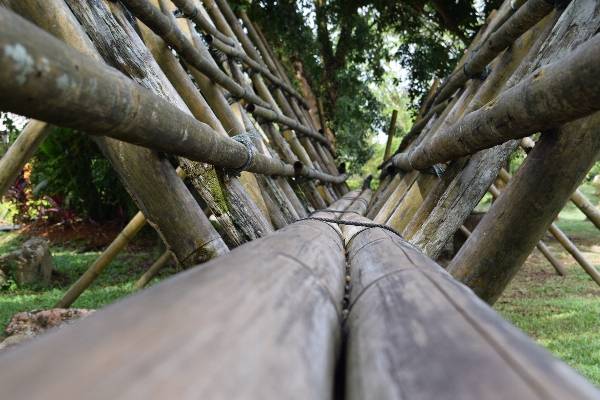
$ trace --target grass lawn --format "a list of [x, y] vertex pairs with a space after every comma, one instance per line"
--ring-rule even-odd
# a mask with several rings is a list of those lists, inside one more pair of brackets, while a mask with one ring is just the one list
[[[87, 269], [100, 255], [100, 251], [95, 250], [89, 250], [89, 246], [85, 242], [77, 241], [73, 243], [64, 243], [54, 244], [50, 246], [55, 268], [59, 273], [59, 277], [54, 277], [51, 283], [47, 285], [36, 284], [28, 287], [18, 288], [14, 285], [5, 285], [0, 292], [0, 334], [13, 315], [20, 311], [36, 309], [50, 309], [60, 297]], [[88, 308], [95, 309], [103, 306], [131, 293], [133, 285], [158, 257], [153, 248], [157, 238], [151, 234], [135, 239], [127, 247], [125, 252], [121, 253], [100, 275], [88, 289], [73, 303], [72, 308]], [[14, 233], [0, 232], [0, 255], [18, 248], [22, 243], [31, 237]], [[178, 271], [171, 261], [149, 285], [153, 284]]]
[[[566, 362], [598, 386], [600, 385], [600, 288], [552, 236], [546, 235], [542, 240], [547, 244], [555, 255], [566, 267], [570, 275], [566, 277], [557, 276], [550, 264], [536, 248], [494, 307], [499, 312], [507, 319], [532, 337], [538, 343]], [[600, 270], [600, 232], [570, 201], [560, 214], [556, 223], [578, 247], [593, 265]], [[580, 189], [595, 206], [600, 202], [593, 187], [589, 185], [583, 185]]]

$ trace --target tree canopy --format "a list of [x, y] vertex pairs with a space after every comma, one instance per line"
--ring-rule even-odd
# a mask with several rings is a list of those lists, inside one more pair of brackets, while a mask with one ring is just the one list
[[336, 136], [338, 149], [344, 160], [356, 168], [368, 160], [372, 152], [367, 140], [385, 124], [384, 106], [368, 86], [391, 80], [397, 86], [402, 82], [397, 70], [390, 72], [390, 63], [406, 71], [405, 84], [410, 100], [409, 105], [413, 115], [418, 108], [420, 98], [426, 93], [433, 78], [447, 76], [489, 12], [498, 6], [499, 0], [445, 2], [438, 0], [402, 0], [398, 1], [368, 0], [231, 0], [232, 6], [244, 8], [261, 29], [276, 53], [295, 75], [302, 75], [323, 102], [328, 123]]

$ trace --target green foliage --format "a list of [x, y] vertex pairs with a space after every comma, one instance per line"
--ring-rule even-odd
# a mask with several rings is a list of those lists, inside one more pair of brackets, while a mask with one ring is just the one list
[[89, 135], [73, 130], [56, 127], [42, 144], [35, 156], [31, 177], [33, 192], [38, 198], [46, 195], [55, 202], [54, 206], [64, 212], [68, 210], [73, 212], [80, 217], [90, 217], [99, 221], [105, 221], [116, 218], [127, 218], [132, 216], [137, 210], [133, 202], [110, 165]]
[[[342, 161], [346, 161], [350, 172], [356, 173], [373, 154], [369, 140], [384, 127], [384, 110], [390, 106], [372, 91], [374, 87], [398, 86], [401, 78], [386, 79], [386, 67], [393, 61], [406, 69], [409, 81], [408, 90], [410, 100], [405, 107], [416, 110], [420, 96], [428, 90], [432, 77], [446, 77], [455, 65], [465, 46], [483, 21], [483, 15], [498, 6], [499, 0], [484, 1], [479, 12], [471, 1], [437, 2], [438, 9], [429, 0], [412, 0], [396, 2], [357, 0], [258, 0], [233, 0], [232, 7], [246, 9], [251, 20], [258, 24], [276, 54], [290, 71], [301, 72], [312, 87], [313, 92], [322, 99], [329, 126], [335, 134]], [[295, 73], [288, 73], [294, 82]]]
[[[79, 246], [51, 244], [50, 249], [53, 259], [53, 263], [59, 274], [49, 285], [33, 284], [22, 287], [14, 285], [6, 285], [0, 292], [0, 326], [4, 327], [15, 313], [27, 310], [38, 309], [50, 309], [62, 295], [66, 289], [80, 277], [99, 256], [101, 252], [81, 250], [87, 245], [80, 242]], [[118, 256], [98, 277], [94, 282], [74, 303], [72, 307], [94, 309], [102, 307], [132, 293], [132, 288], [135, 283], [157, 258], [153, 253], [144, 248], [139, 248], [132, 246]], [[0, 232], [0, 255], [17, 249], [30, 237], [13, 233]], [[167, 266], [150, 282], [148, 286], [166, 278], [179, 271], [177, 267]]]

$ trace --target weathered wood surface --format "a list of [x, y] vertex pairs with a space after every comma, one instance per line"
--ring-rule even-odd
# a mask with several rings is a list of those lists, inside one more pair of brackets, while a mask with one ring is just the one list
[[[451, 236], [456, 231], [484, 194], [501, 168], [509, 154], [515, 149], [516, 140], [488, 150], [480, 152], [469, 158], [452, 163], [417, 212], [403, 233], [406, 238], [428, 255], [434, 258], [438, 256]], [[498, 64], [509, 68], [523, 58], [532, 58], [536, 55], [541, 44], [549, 34], [556, 18], [549, 20], [544, 20], [533, 29], [533, 34], [525, 34], [504, 52]], [[506, 79], [506, 75], [499, 71], [491, 75], [464, 111], [468, 113], [480, 106], [481, 102], [489, 100], [510, 86], [510, 81], [503, 86], [498, 83]], [[526, 73], [525, 69], [517, 69], [509, 80], [518, 83]], [[523, 48], [530, 47], [528, 54], [523, 57]]]
[[[600, 155], [600, 113], [565, 125], [554, 130], [543, 132], [539, 141], [510, 181], [499, 198], [492, 206], [478, 227], [448, 267], [448, 271], [458, 280], [466, 284], [474, 290], [476, 294], [489, 303], [493, 304], [516, 273], [561, 209]], [[480, 249], [486, 249], [486, 258], [480, 257]], [[520, 232], [517, 237], [513, 232]]]
[[417, 178], [408, 189], [404, 197], [399, 203], [393, 212], [386, 219], [385, 224], [401, 232], [408, 224], [429, 193], [437, 183], [438, 177], [430, 174], [420, 173]]
[[[577, 254], [576, 261], [583, 260], [585, 261], [581, 265], [587, 270], [594, 270], [593, 266], [588, 269], [589, 263], [578, 250], [574, 245], [559, 228], [552, 224], [549, 230], [557, 239], [562, 244], [564, 243], [563, 247], [570, 252], [575, 251], [571, 254]], [[540, 240], [536, 245], [536, 246], [556, 270], [557, 274], [561, 276], [567, 276], [568, 274], [567, 270], [551, 252], [549, 248]], [[493, 183], [488, 190], [493, 197], [494, 202], [500, 195], [500, 191]], [[508, 174], [502, 169], [499, 175], [503, 178], [504, 186], [509, 183]], [[471, 229], [472, 232], [475, 229]]]
[[33, 156], [41, 144], [48, 136], [54, 126], [41, 121], [31, 120], [25, 127], [3, 157], [0, 160], [0, 197], [4, 196], [26, 164]]
[[344, 248], [338, 233], [329, 225], [315, 221], [303, 221], [287, 227], [266, 238], [259, 239], [198, 268], [191, 269], [110, 306], [93, 316], [3, 355], [0, 359], [2, 399], [199, 399], [332, 399], [334, 369], [341, 347], [341, 301], [344, 290], [345, 265]]
[[464, 65], [463, 70], [458, 71], [450, 77], [448, 82], [436, 98], [434, 104], [439, 104], [448, 98], [470, 79], [467, 75], [467, 71], [471, 74], [478, 74], [499, 54], [503, 51], [525, 32], [534, 26], [554, 9], [553, 5], [550, 1], [544, 0], [530, 0], [522, 7], [485, 40], [483, 44]]
[[[100, 0], [85, 1], [77, 0], [67, 0], [71, 8], [82, 22], [97, 48], [107, 62], [120, 69], [139, 84], [172, 104], [185, 113], [192, 114], [153, 58], [152, 54], [144, 45], [126, 19], [120, 15], [119, 10], [114, 7], [116, 19]], [[220, 222], [236, 245], [273, 232], [273, 227], [237, 180], [224, 177], [224, 173], [216, 170], [213, 166], [195, 162], [179, 157], [179, 161], [187, 175]]]
[[439, 266], [396, 235], [378, 228], [372, 228], [359, 233], [348, 244], [348, 261], [350, 265], [350, 310], [347, 321], [349, 331], [346, 361], [346, 394], [348, 399], [515, 399], [591, 399], [600, 396], [598, 390], [516, 328], [506, 321], [480, 300], [467, 288], [457, 282]]
[[499, 144], [511, 139], [521, 138], [556, 125], [571, 121], [591, 115], [600, 108], [600, 84], [594, 77], [600, 73], [600, 62], [596, 56], [600, 50], [600, 37], [593, 37], [572, 52], [568, 57], [541, 68], [479, 110], [470, 114], [457, 123], [422, 146], [417, 147], [411, 157], [411, 165], [408, 162], [406, 153], [396, 155], [393, 160], [395, 165], [406, 170], [415, 168], [422, 169], [443, 161], [452, 160]]
[[372, 220], [376, 223], [384, 223], [388, 218], [391, 213], [395, 210], [397, 206], [406, 194], [407, 190], [419, 176], [420, 173], [417, 171], [411, 171], [404, 176], [394, 190], [390, 195]]
[[[169, 162], [155, 152], [108, 138], [96, 137], [96, 142], [118, 174], [122, 182], [150, 223], [159, 233], [182, 266], [189, 267], [228, 251], [227, 247], [205, 216]], [[26, 3], [19, 2], [12, 4], [18, 12], [22, 12], [34, 22], [76, 48], [72, 54], [80, 55], [79, 51], [96, 60], [102, 59], [83, 32], [75, 18], [63, 2], [53, 2], [48, 4], [44, 2], [30, 1]], [[164, 204], [178, 204], [178, 208], [169, 207], [165, 209]], [[49, 107], [49, 103], [43, 103], [43, 107]], [[78, 293], [69, 301], [77, 299]], [[29, 28], [37, 30], [32, 24]]]

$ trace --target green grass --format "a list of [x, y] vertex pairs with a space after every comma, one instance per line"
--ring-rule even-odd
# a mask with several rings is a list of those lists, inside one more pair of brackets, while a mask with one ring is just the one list
[[[552, 236], [545, 236], [543, 240], [567, 269], [570, 275], [566, 277], [557, 276], [548, 261], [536, 249], [530, 256], [527, 261], [500, 298], [494, 307], [507, 319], [528, 334], [535, 340], [589, 379], [593, 383], [600, 387], [600, 288]], [[578, 247], [593, 265], [600, 270], [600, 232], [570, 201], [560, 214], [556, 223]], [[579, 188], [593, 204], [597, 205], [600, 200], [596, 195], [593, 186], [583, 185]]]
[[[0, 326], [4, 327], [15, 313], [26, 310], [51, 308], [69, 286], [77, 280], [98, 257], [101, 253], [97, 251], [81, 252], [82, 244], [75, 245], [51, 245], [50, 249], [52, 254], [54, 265], [61, 275], [47, 285], [36, 284], [18, 288], [14, 285], [10, 288], [5, 286], [0, 292]], [[158, 257], [153, 252], [130, 245], [125, 252], [121, 253], [100, 275], [88, 289], [71, 305], [76, 308], [99, 308], [131, 293], [133, 285]], [[0, 255], [17, 249], [30, 237], [13, 233], [0, 232]], [[176, 272], [175, 267], [164, 268], [159, 277], [153, 279], [149, 285], [154, 284], [159, 280]]]

